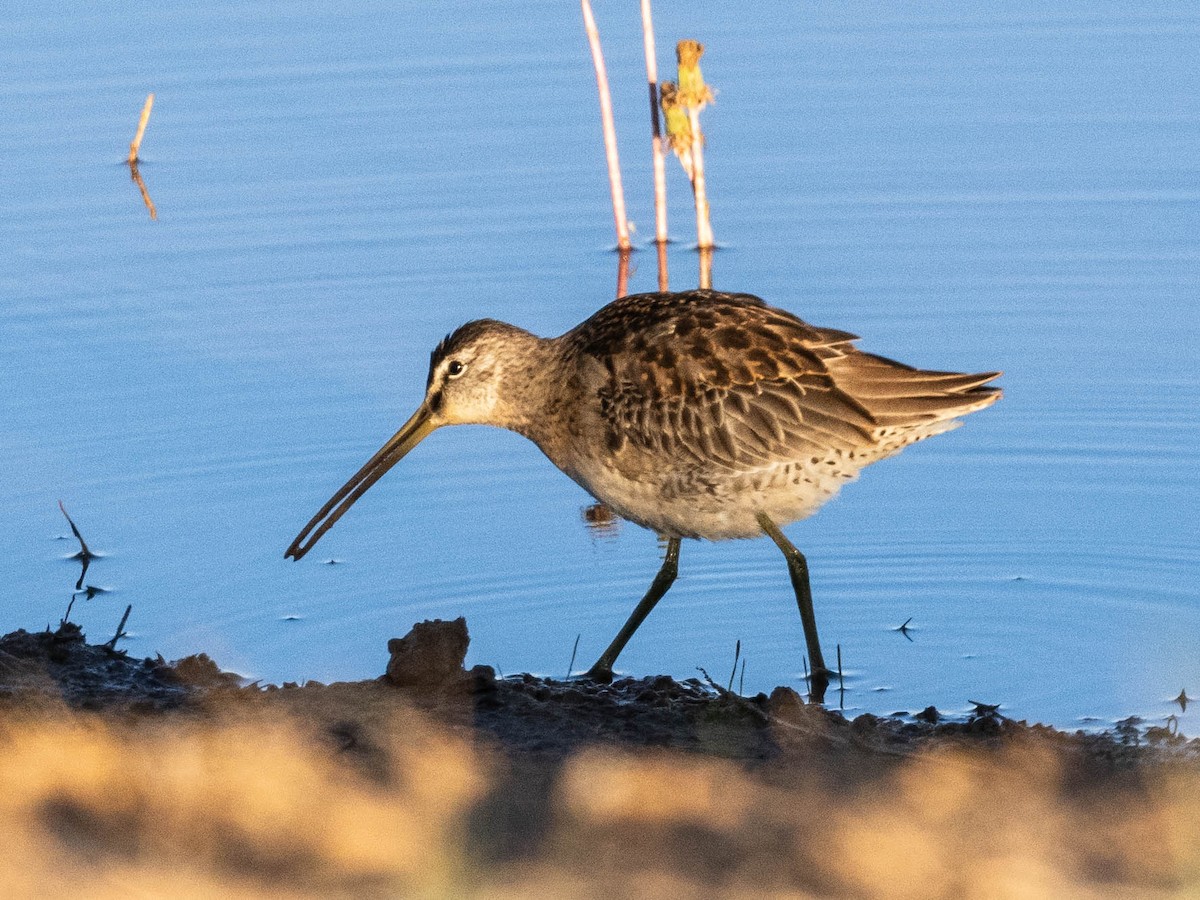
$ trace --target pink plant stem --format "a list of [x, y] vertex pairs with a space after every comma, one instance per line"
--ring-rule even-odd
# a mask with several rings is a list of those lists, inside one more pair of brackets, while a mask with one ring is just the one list
[[[641, 0], [641, 10], [644, 38], [644, 48], [648, 81], [652, 132], [656, 241], [661, 244], [668, 242], [665, 169], [665, 156], [660, 123], [656, 53], [650, 0]], [[660, 283], [663, 277], [660, 271]]]
[[609, 86], [598, 32], [589, 0], [581, 0], [584, 21], [596, 73], [604, 139], [617, 239], [618, 248], [624, 250], [631, 248], [623, 188], [620, 174], [619, 159]]

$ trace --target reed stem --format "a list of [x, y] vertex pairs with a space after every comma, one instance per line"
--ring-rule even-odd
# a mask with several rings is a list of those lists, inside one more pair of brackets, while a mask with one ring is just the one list
[[693, 183], [697, 224], [697, 245], [702, 250], [709, 250], [715, 246], [712, 228], [706, 183], [703, 150], [703, 136], [699, 124], [699, 108], [689, 107], [688, 114], [692, 130], [692, 143], [691, 152], [693, 172]]
[[617, 239], [618, 250], [631, 250], [624, 194], [621, 177], [610, 91], [599, 35], [589, 0], [581, 0], [582, 12], [597, 79], [603, 133]]
[[[643, 28], [645, 58], [649, 90], [653, 159], [656, 242], [664, 245], [668, 240], [666, 193], [665, 152], [659, 113], [659, 93], [655, 43], [650, 0], [641, 0], [641, 12]], [[660, 268], [659, 281], [661, 290], [666, 290], [664, 273]]]

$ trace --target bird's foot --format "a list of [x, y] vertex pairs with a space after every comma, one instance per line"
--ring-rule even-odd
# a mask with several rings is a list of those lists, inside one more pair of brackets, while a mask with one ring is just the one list
[[837, 673], [824, 667], [813, 669], [809, 682], [809, 699], [811, 703], [824, 704], [825, 694], [831, 680]]
[[586, 672], [583, 677], [591, 681], [602, 684], [611, 684], [614, 676], [611, 667], [598, 662]]

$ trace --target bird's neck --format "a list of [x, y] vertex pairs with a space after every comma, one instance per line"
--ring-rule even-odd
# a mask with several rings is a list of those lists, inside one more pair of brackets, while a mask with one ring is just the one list
[[521, 434], [541, 445], [547, 435], [553, 433], [564, 413], [562, 384], [567, 375], [563, 361], [557, 351], [556, 340], [540, 338], [527, 332], [520, 332], [519, 337], [510, 337], [510, 343], [516, 344], [517, 352], [508, 354], [501, 381], [494, 423]]

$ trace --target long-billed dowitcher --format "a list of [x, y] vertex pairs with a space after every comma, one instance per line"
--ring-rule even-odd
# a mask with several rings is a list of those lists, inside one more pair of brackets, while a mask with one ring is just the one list
[[727, 539], [769, 536], [785, 555], [800, 612], [813, 676], [811, 691], [819, 701], [829, 680], [815, 624], [806, 560], [778, 527], [812, 514], [867, 464], [895, 454], [914, 441], [955, 428], [960, 418], [999, 399], [999, 389], [983, 386], [1000, 373], [966, 374], [919, 370], [854, 348], [855, 334], [814, 326], [751, 295], [698, 291], [633, 295], [616, 300], [561, 337], [545, 339], [490, 318], [467, 323], [443, 340], [431, 355], [424, 402], [395, 435], [321, 508], [285, 552], [298, 561], [371, 485], [437, 427], [456, 424], [487, 424], [510, 429], [531, 439], [555, 465], [619, 515], [667, 538], [666, 557], [650, 588], [588, 675], [607, 681], [620, 651], [675, 579], [681, 538]]

